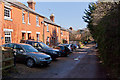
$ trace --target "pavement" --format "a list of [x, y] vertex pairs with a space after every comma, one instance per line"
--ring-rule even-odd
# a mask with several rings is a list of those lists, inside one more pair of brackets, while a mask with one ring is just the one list
[[18, 73], [11, 73], [11, 77], [16, 78], [38, 78], [36, 79], [41, 78], [106, 78], [104, 69], [100, 64], [98, 59], [96, 55], [94, 44], [90, 44], [86, 46], [81, 49], [78, 49], [72, 53], [67, 57], [60, 57], [56, 60], [58, 61], [52, 61], [52, 63], [48, 66], [43, 67], [37, 66], [32, 68], [28, 68], [25, 64], [17, 63], [16, 70], [17, 68]]

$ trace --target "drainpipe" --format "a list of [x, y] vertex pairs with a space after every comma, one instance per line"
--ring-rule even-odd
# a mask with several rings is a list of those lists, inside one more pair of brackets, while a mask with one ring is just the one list
[[42, 21], [43, 27], [43, 43], [45, 43], [44, 38], [44, 21]]

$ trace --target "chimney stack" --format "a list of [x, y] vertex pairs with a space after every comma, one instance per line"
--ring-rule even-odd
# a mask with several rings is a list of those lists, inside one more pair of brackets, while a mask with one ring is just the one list
[[34, 10], [35, 10], [35, 6], [36, 2], [33, 1], [35, 0], [28, 0], [27, 2], [29, 7]]
[[55, 22], [54, 19], [54, 17], [55, 19], [54, 14], [53, 15], [52, 13], [50, 17], [51, 21]]
[[68, 29], [73, 30], [73, 28], [71, 27]]

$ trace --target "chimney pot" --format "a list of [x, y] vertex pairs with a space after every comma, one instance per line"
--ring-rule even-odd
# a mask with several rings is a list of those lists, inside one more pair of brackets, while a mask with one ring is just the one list
[[33, 1], [35, 0], [28, 0], [27, 2], [29, 7], [34, 10], [35, 10], [35, 6], [36, 2]]
[[51, 21], [55, 22], [54, 19], [55, 18], [54, 14], [50, 14], [52, 15], [50, 17]]

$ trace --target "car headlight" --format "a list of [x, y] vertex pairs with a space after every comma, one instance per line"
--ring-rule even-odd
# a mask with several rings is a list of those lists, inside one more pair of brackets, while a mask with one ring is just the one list
[[41, 60], [45, 60], [45, 59], [40, 57], [39, 59]]
[[53, 54], [57, 54], [57, 52], [53, 51], [49, 51], [49, 53]]
[[57, 52], [53, 52], [53, 54], [57, 54]]

